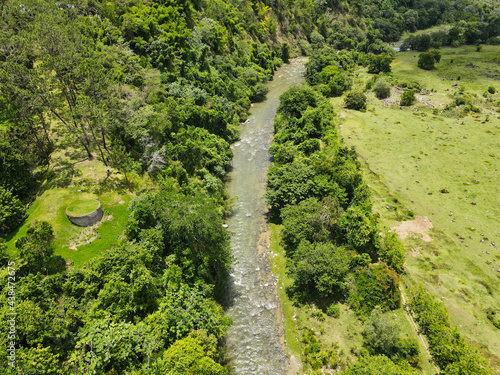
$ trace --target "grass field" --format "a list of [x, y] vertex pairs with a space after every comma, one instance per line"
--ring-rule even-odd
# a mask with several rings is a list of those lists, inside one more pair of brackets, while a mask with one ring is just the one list
[[[399, 81], [418, 81], [430, 93], [417, 96], [418, 102], [412, 107], [400, 108], [397, 89], [388, 100], [378, 100], [370, 92], [367, 112], [363, 113], [342, 108], [340, 97], [332, 100], [341, 118], [341, 133], [347, 144], [355, 147], [365, 164], [368, 182], [375, 193], [375, 211], [379, 213], [381, 225], [390, 228], [409, 218], [411, 214], [428, 216], [434, 227], [431, 231], [432, 242], [425, 242], [417, 236], [405, 240], [408, 250], [407, 271], [412, 278], [421, 282], [448, 307], [453, 322], [465, 336], [479, 344], [495, 368], [496, 373], [500, 373], [500, 331], [486, 318], [486, 310], [491, 308], [500, 313], [500, 200], [499, 175], [500, 163], [500, 122], [497, 107], [500, 97], [498, 93], [487, 98], [482, 95], [490, 84], [500, 89], [500, 46], [483, 46], [482, 52], [477, 52], [475, 47], [441, 48], [442, 59], [435, 71], [424, 71], [417, 68], [418, 53], [408, 52], [399, 54], [392, 65], [394, 78]], [[462, 117], [459, 110], [442, 111], [453, 100], [452, 94], [461, 87], [474, 98], [474, 104], [481, 108], [481, 113]], [[369, 75], [360, 71], [356, 84], [363, 86]]]

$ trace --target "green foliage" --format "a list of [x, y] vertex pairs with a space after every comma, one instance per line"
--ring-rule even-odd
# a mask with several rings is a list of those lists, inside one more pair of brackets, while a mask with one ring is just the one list
[[361, 92], [357, 91], [351, 91], [346, 94], [346, 95], [344, 99], [344, 104], [346, 108], [356, 110], [365, 110], [366, 108], [366, 103], [367, 99], [365, 95]]
[[304, 240], [299, 245], [289, 263], [289, 274], [294, 280], [294, 289], [299, 293], [311, 293], [316, 294], [321, 297], [333, 297], [337, 299], [342, 299], [349, 288], [350, 282], [347, 276], [349, 274], [351, 263], [354, 253], [342, 247], [337, 247], [330, 243], [310, 243]]
[[376, 264], [364, 269], [358, 270], [355, 277], [356, 281], [354, 289], [350, 292], [349, 303], [360, 315], [368, 316], [374, 308], [379, 305], [383, 312], [393, 310], [400, 306], [399, 276], [393, 270], [383, 263]]
[[316, 195], [317, 187], [314, 183], [314, 179], [316, 174], [312, 166], [306, 161], [298, 159], [291, 163], [283, 165], [273, 165], [270, 169], [267, 184], [266, 200], [272, 207], [272, 214], [279, 217], [280, 212], [286, 205], [295, 204], [309, 197]]
[[488, 89], [487, 89], [489, 93], [493, 95], [494, 94], [496, 93], [496, 89], [495, 87], [491, 85], [492, 86], [488, 86]]
[[287, 255], [293, 256], [296, 249], [303, 239], [311, 242], [325, 242], [331, 239], [332, 231], [334, 228], [335, 222], [341, 213], [341, 209], [336, 202], [326, 197], [323, 201], [319, 201], [315, 198], [309, 198], [296, 205], [289, 205], [282, 210], [282, 219], [284, 227], [282, 234], [282, 238]]
[[369, 350], [371, 355], [384, 355], [390, 358], [397, 363], [406, 361], [416, 368], [420, 363], [418, 343], [413, 340], [401, 337], [400, 327], [394, 322], [388, 314], [384, 314], [380, 308], [375, 308], [371, 313], [365, 324], [363, 332], [364, 344]]
[[318, 76], [317, 80], [319, 84], [324, 85], [325, 89], [321, 90], [322, 94], [328, 97], [334, 97], [341, 96], [351, 85], [350, 81], [344, 72], [333, 66], [329, 65], [322, 69]]
[[383, 73], [387, 73], [391, 72], [391, 68], [390, 64], [391, 64], [394, 58], [390, 56], [384, 54], [380, 55], [376, 55], [370, 54], [369, 60], [368, 73], [375, 74]]
[[26, 236], [19, 238], [14, 245], [19, 249], [19, 255], [25, 262], [20, 272], [25, 273], [33, 273], [42, 272], [53, 273], [65, 268], [65, 261], [59, 256], [53, 256], [54, 251], [53, 244], [54, 235], [52, 227], [47, 221], [36, 221], [28, 227]]
[[167, 347], [177, 340], [184, 338], [193, 330], [205, 330], [210, 335], [214, 335], [219, 341], [224, 335], [226, 330], [230, 323], [230, 319], [224, 316], [222, 307], [209, 297], [211, 293], [210, 289], [205, 288], [198, 286], [192, 288], [182, 283], [178, 288], [172, 288], [167, 291], [166, 295], [160, 302], [159, 309], [148, 317], [146, 320], [154, 333], [164, 342], [164, 346]]
[[10, 191], [16, 196], [22, 199], [28, 196], [35, 182], [32, 170], [34, 162], [32, 154], [26, 149], [25, 142], [7, 133], [6, 129], [2, 129], [2, 127], [8, 128], [8, 124], [0, 124], [0, 191]]
[[353, 248], [359, 253], [368, 253], [375, 261], [378, 248], [379, 248], [378, 237], [378, 229], [375, 221], [371, 214], [368, 213], [359, 206], [350, 206], [340, 218], [339, 222], [340, 232], [345, 242]]
[[0, 186], [0, 237], [4, 237], [18, 226], [25, 217], [25, 207], [16, 196], [12, 194], [11, 190], [7, 190], [2, 186]]
[[281, 113], [290, 118], [300, 118], [305, 110], [309, 107], [316, 107], [320, 101], [318, 94], [311, 88], [307, 86], [293, 86], [283, 94], [280, 97], [280, 104], [278, 108], [278, 113]]
[[339, 364], [340, 360], [338, 353], [338, 348], [334, 345], [329, 347], [320, 341], [316, 336], [313, 330], [306, 328], [303, 333], [301, 340], [304, 346], [302, 357], [303, 362], [315, 370], [328, 366], [334, 368]]
[[58, 358], [58, 355], [53, 354], [50, 348], [39, 346], [27, 349], [23, 348], [17, 350], [16, 353], [17, 367], [23, 374], [32, 375], [42, 374], [53, 375], [58, 375], [63, 374]]
[[131, 239], [140, 239], [143, 232], [156, 227], [160, 230], [164, 255], [175, 254], [175, 263], [182, 267], [184, 277], [191, 282], [198, 280], [214, 283], [221, 282], [227, 270], [230, 261], [229, 248], [229, 235], [223, 225], [222, 218], [212, 200], [200, 194], [193, 196], [186, 196], [182, 194], [170, 191], [163, 191], [159, 192], [146, 192], [133, 201], [130, 208], [131, 210], [126, 232]]
[[327, 315], [337, 319], [340, 317], [340, 307], [337, 303], [333, 303], [329, 305], [326, 311], [326, 313]]
[[401, 96], [400, 105], [403, 106], [411, 106], [416, 100], [415, 94], [413, 90], [406, 90]]
[[430, 50], [419, 55], [418, 66], [420, 68], [426, 70], [431, 70], [435, 68], [435, 63], [439, 63], [441, 58], [440, 52], [437, 50]]
[[427, 336], [430, 347], [430, 351], [436, 363], [445, 374], [490, 374], [491, 370], [486, 359], [481, 355], [477, 349], [466, 341], [460, 334], [456, 328], [452, 328], [449, 319], [449, 315], [446, 308], [443, 303], [435, 300], [425, 289], [421, 284], [412, 287], [409, 291], [411, 308], [422, 331]]
[[206, 331], [200, 330], [190, 332], [188, 337], [177, 341], [165, 352], [162, 359], [156, 369], [160, 374], [179, 375], [201, 374], [205, 375], [224, 375], [228, 374], [228, 370], [215, 362], [217, 350], [217, 341], [215, 337], [211, 335], [207, 335]]
[[406, 250], [403, 244], [396, 233], [390, 232], [386, 232], [382, 238], [382, 241], [379, 252], [380, 257], [384, 262], [395, 270], [399, 273], [401, 273], [404, 271], [404, 267]]
[[359, 361], [355, 362], [345, 371], [340, 374], [345, 375], [412, 375], [416, 373], [410, 368], [406, 367], [402, 367], [398, 365], [391, 361], [388, 357], [381, 355], [375, 356], [369, 356], [361, 358]]
[[113, 371], [119, 373], [133, 369], [141, 364], [145, 358], [149, 357], [154, 350], [156, 350], [159, 341], [158, 337], [154, 337], [148, 327], [142, 323], [135, 325], [131, 323], [122, 322], [116, 323], [107, 318], [92, 319], [80, 330], [75, 348], [68, 362], [68, 367], [73, 374], [104, 373]]
[[378, 99], [383, 99], [388, 98], [391, 94], [391, 85], [387, 80], [383, 79], [378, 79], [375, 84], [372, 90], [376, 93], [375, 94]]

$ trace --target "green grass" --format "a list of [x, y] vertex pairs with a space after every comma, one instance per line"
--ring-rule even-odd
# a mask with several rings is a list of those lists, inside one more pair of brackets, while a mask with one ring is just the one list
[[104, 219], [93, 227], [79, 227], [71, 223], [66, 216], [66, 207], [75, 201], [75, 197], [93, 199], [94, 194], [83, 193], [74, 187], [72, 188], [53, 188], [46, 191], [39, 197], [29, 209], [27, 219], [21, 227], [7, 238], [7, 251], [11, 253], [15, 252], [15, 241], [26, 234], [29, 224], [36, 220], [46, 220], [53, 226], [55, 237], [54, 243], [56, 255], [60, 255], [67, 260], [71, 260], [72, 266], [79, 268], [96, 255], [114, 245], [123, 231], [128, 217], [127, 206], [131, 196], [121, 192], [107, 192], [99, 196], [104, 212]]
[[90, 198], [91, 199], [78, 199], [69, 204], [67, 208], [66, 207], [66, 212], [69, 216], [76, 217], [85, 215], [97, 210], [100, 204], [98, 200]]
[[[332, 100], [342, 118], [340, 131], [347, 144], [355, 147], [365, 164], [367, 181], [374, 192], [374, 209], [380, 216], [381, 226], [389, 228], [410, 217], [408, 213], [428, 216], [434, 227], [430, 233], [434, 241], [427, 243], [418, 238], [410, 238], [405, 241], [408, 250], [407, 271], [412, 278], [425, 284], [429, 291], [442, 300], [449, 309], [453, 322], [466, 337], [480, 345], [500, 374], [500, 333], [486, 318], [486, 308], [500, 309], [500, 250], [500, 228], [498, 224], [500, 213], [498, 181], [500, 166], [500, 126], [496, 105], [500, 98], [496, 93], [489, 102], [481, 96], [489, 85], [500, 86], [499, 46], [484, 46], [482, 52], [476, 52], [475, 47], [442, 48], [442, 60], [435, 71], [424, 71], [417, 68], [418, 53], [408, 52], [399, 54], [392, 65], [394, 78], [399, 81], [416, 80], [428, 90], [437, 90], [431, 95], [419, 95], [420, 101], [414, 106], [402, 109], [397, 105], [386, 105], [369, 93], [368, 112], [348, 111], [341, 107], [341, 98]], [[453, 100], [451, 96], [462, 85], [474, 96], [475, 104], [482, 108], [482, 114], [458, 117], [459, 111], [434, 115], [432, 106], [440, 111]], [[357, 84], [364, 85], [369, 76], [364, 72], [359, 73]], [[393, 96], [387, 102], [399, 103]], [[447, 189], [450, 193], [441, 193], [441, 189]]]

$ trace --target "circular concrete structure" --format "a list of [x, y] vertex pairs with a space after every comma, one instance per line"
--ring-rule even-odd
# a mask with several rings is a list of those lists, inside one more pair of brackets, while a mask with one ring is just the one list
[[66, 214], [69, 220], [74, 224], [78, 226], [84, 227], [89, 226], [95, 224], [101, 220], [103, 216], [103, 213], [101, 204], [99, 202], [99, 205], [97, 209], [87, 214], [79, 216], [73, 216], [69, 214], [67, 210], [66, 209]]

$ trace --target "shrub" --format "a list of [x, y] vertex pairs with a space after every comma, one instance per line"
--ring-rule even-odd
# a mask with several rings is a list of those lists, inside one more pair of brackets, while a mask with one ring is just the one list
[[375, 94], [378, 99], [384, 99], [389, 97], [391, 93], [391, 87], [390, 83], [386, 80], [382, 79], [380, 79], [375, 83], [374, 90]]
[[330, 65], [322, 69], [318, 76], [319, 83], [327, 85], [328, 89], [323, 88], [321, 91], [323, 95], [328, 97], [335, 96], [340, 96], [346, 90], [350, 87], [350, 82], [346, 75], [340, 70], [334, 66]]
[[488, 92], [491, 94], [495, 94], [496, 92], [496, 88], [493, 86], [489, 86], [488, 88]]
[[339, 318], [340, 316], [340, 308], [338, 304], [334, 303], [333, 303], [327, 308], [326, 313], [329, 317], [330, 316], [334, 318]]
[[346, 96], [344, 100], [345, 107], [349, 109], [359, 110], [366, 109], [366, 103], [367, 99], [365, 95], [361, 92], [357, 91], [350, 91]]
[[402, 94], [400, 104], [402, 106], [411, 106], [416, 100], [415, 95], [413, 90], [409, 90], [407, 91], [406, 91]]
[[437, 50], [430, 50], [419, 55], [418, 66], [420, 68], [426, 70], [431, 70], [435, 68], [435, 63], [439, 63], [441, 58], [441, 53]]

